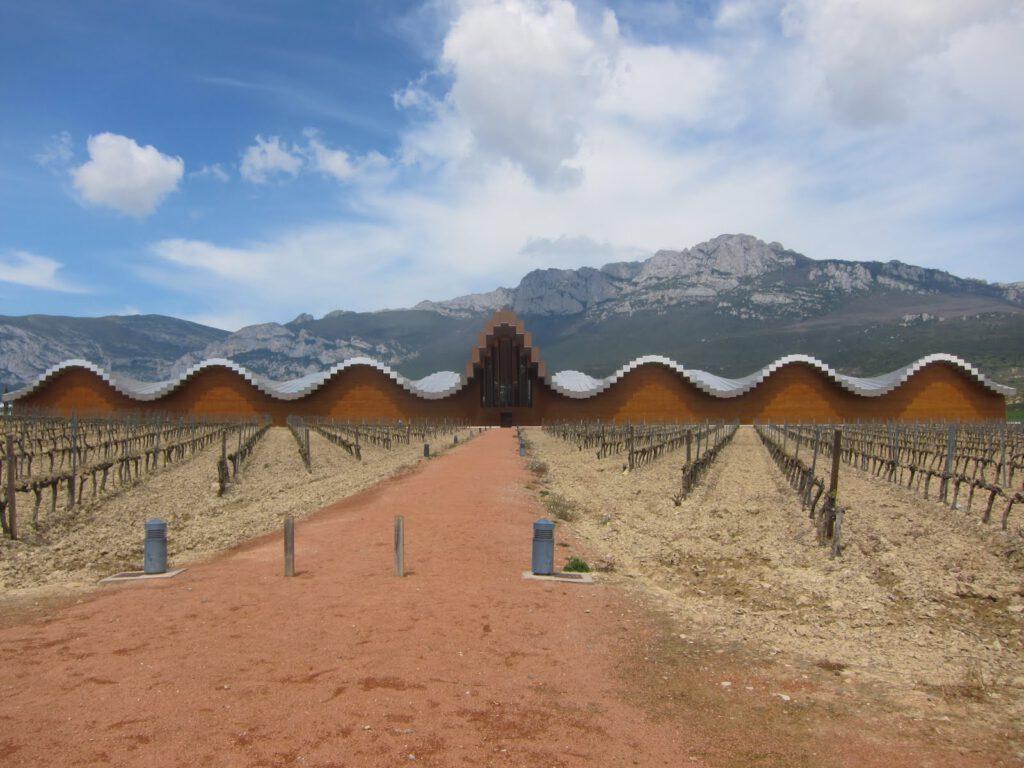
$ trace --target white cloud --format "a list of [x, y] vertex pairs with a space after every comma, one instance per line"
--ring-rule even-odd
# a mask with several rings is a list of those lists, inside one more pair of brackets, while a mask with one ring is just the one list
[[943, 55], [955, 37], [977, 25], [1005, 19], [1022, 9], [1018, 0], [802, 0], [787, 0], [782, 11], [783, 28], [788, 35], [797, 40], [809, 65], [820, 73], [822, 89], [839, 118], [853, 126], [870, 126], [898, 121], [925, 107], [939, 83], [927, 75], [929, 58]]
[[296, 146], [287, 147], [276, 135], [266, 139], [257, 134], [254, 144], [245, 149], [239, 170], [242, 178], [253, 183], [262, 184], [274, 177], [286, 176], [291, 177], [297, 176], [303, 166], [303, 157], [301, 151]]
[[333, 177], [338, 180], [348, 180], [354, 175], [355, 169], [348, 153], [343, 150], [329, 148], [321, 141], [317, 132], [308, 130], [307, 134], [308, 142], [308, 150], [313, 168], [319, 172]]
[[379, 180], [388, 169], [390, 164], [387, 158], [378, 152], [372, 151], [361, 157], [355, 157], [342, 149], [328, 146], [317, 129], [304, 130], [305, 144], [288, 144], [276, 136], [265, 139], [261, 136], [257, 136], [254, 144], [246, 149], [240, 169], [243, 178], [253, 183], [262, 184], [274, 177], [287, 177], [294, 178], [305, 172], [316, 172], [341, 181], [351, 181], [357, 178]]
[[217, 181], [227, 183], [230, 179], [230, 175], [219, 162], [214, 164], [206, 165], [202, 166], [199, 170], [191, 173], [190, 176], [197, 178], [212, 179]]
[[72, 138], [68, 131], [63, 131], [49, 138], [42, 151], [34, 156], [35, 161], [45, 167], [64, 168], [73, 160]]
[[574, 6], [565, 0], [554, 0], [548, 3], [509, 2], [472, 4], [455, 21], [445, 40], [440, 64], [454, 79], [446, 101], [483, 151], [514, 161], [540, 183], [561, 183], [578, 179], [578, 171], [567, 163], [577, 152], [586, 121], [609, 76], [611, 66], [607, 44], [618, 34], [613, 15], [595, 38], [582, 29]]
[[85, 292], [83, 288], [67, 283], [58, 274], [64, 265], [53, 259], [23, 251], [14, 251], [0, 258], [0, 281], [28, 287], [61, 292], [74, 293]]
[[110, 133], [104, 133], [89, 137], [87, 147], [90, 159], [71, 171], [74, 188], [87, 203], [109, 207], [129, 215], [142, 217], [152, 214], [165, 197], [176, 189], [184, 173], [184, 163], [182, 158], [165, 155], [151, 145], [141, 146], [128, 137]]
[[665, 46], [630, 45], [622, 48], [615, 63], [614, 71], [600, 100], [600, 104], [611, 113], [647, 122], [669, 121], [691, 123], [707, 120], [712, 99], [718, 95], [723, 75], [723, 65], [716, 57], [703, 53]]

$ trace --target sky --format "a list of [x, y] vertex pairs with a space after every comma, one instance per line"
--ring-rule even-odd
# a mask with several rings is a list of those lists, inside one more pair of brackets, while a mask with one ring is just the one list
[[748, 233], [816, 258], [899, 260], [992, 281], [1024, 281], [1024, 0], [429, 0], [425, 2], [291, 2], [205, 0], [24, 2], [0, 0], [0, 314], [169, 314], [231, 330], [254, 322], [287, 321], [299, 313], [394, 308], [512, 285], [534, 268], [571, 268], [646, 257], [659, 249], [682, 249], [724, 233]]

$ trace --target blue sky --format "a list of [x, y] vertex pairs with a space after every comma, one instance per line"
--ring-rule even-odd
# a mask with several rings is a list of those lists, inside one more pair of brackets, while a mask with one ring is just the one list
[[1024, 7], [1019, 0], [724, 0], [720, 2], [520, 0], [363, 3], [173, 2], [0, 2], [0, 312], [91, 314], [153, 312], [177, 315], [232, 329], [251, 322], [289, 319], [299, 312], [395, 307], [513, 284], [532, 267], [595, 265], [691, 245], [723, 232], [747, 232], [818, 258], [897, 259], [991, 280], [1024, 281], [1024, 85]]

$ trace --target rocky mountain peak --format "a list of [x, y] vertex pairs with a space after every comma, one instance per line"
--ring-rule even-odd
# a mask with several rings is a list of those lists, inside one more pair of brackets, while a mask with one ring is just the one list
[[514, 290], [506, 288], [499, 288], [489, 292], [465, 295], [451, 300], [439, 302], [429, 301], [422, 301], [415, 305], [413, 309], [433, 311], [443, 315], [454, 315], [454, 316], [492, 312], [512, 305], [515, 299]]
[[738, 278], [755, 277], [795, 263], [795, 257], [778, 243], [768, 244], [752, 236], [743, 234], [726, 234], [681, 251], [661, 250], [645, 262], [636, 279], [639, 283], [684, 277], [715, 274], [719, 276]]

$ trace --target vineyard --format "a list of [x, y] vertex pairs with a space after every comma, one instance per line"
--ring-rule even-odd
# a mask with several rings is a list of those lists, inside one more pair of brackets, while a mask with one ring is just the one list
[[[707, 424], [621, 425], [579, 422], [547, 424], [540, 430], [526, 430], [537, 491], [545, 502], [558, 498], [559, 518], [570, 521], [592, 549], [598, 571], [648, 587], [659, 603], [676, 616], [683, 635], [752, 644], [766, 654], [792, 653], [839, 668], [847, 686], [864, 680], [881, 685], [909, 711], [927, 697], [953, 702], [969, 696], [993, 723], [1024, 718], [1024, 588], [1024, 526], [1020, 517], [1022, 429], [1016, 424], [921, 424], [757, 425], [753, 427]], [[683, 480], [693, 472], [695, 479], [682, 494]]]
[[621, 425], [598, 422], [554, 422], [544, 426], [544, 432], [574, 445], [580, 450], [596, 448], [596, 457], [602, 459], [611, 456], [626, 456], [622, 471], [629, 472], [650, 464], [675, 451], [685, 448], [685, 462], [682, 467], [679, 491], [672, 497], [678, 505], [701, 479], [722, 449], [735, 434], [738, 425], [721, 422], [697, 424], [639, 425]]
[[[981, 523], [989, 524], [994, 508], [1000, 512], [1000, 528], [1006, 532], [1014, 505], [1024, 501], [1024, 430], [1020, 425], [998, 424], [938, 424], [916, 425], [889, 423], [865, 425], [757, 425], [756, 430], [813, 515], [826, 483], [818, 471], [818, 456], [833, 459], [833, 476], [840, 461], [880, 480], [895, 484], [968, 514], [973, 512], [976, 491], [981, 500]], [[827, 504], [836, 505], [831, 482]], [[806, 459], [800, 458], [802, 448]]]
[[59, 417], [23, 412], [0, 421], [0, 477], [4, 478], [0, 500], [0, 588], [64, 582], [87, 583], [112, 572], [137, 567], [141, 559], [142, 521], [153, 516], [167, 520], [172, 561], [192, 559], [277, 527], [288, 513], [299, 517], [388, 476], [423, 458], [423, 442], [432, 440], [434, 453], [451, 446], [458, 431], [470, 436], [464, 425], [444, 421], [407, 424], [310, 422], [292, 416], [285, 427], [271, 427], [268, 420], [186, 419], [164, 415], [128, 416], [121, 418]]
[[[4, 419], [5, 449], [0, 459], [0, 474], [4, 479], [4, 492], [0, 501], [0, 524], [5, 535], [19, 538], [18, 494], [31, 495], [31, 524], [34, 529], [53, 521], [59, 510], [65, 512], [112, 491], [140, 482], [159, 469], [190, 460], [218, 440], [223, 447], [222, 464], [219, 468], [222, 487], [238, 476], [239, 468], [255, 442], [266, 429], [249, 423], [187, 419], [162, 415], [135, 416], [122, 419], [73, 418], [67, 419], [32, 414]], [[229, 433], [238, 435], [238, 450], [228, 455], [226, 449]], [[47, 513], [41, 520], [44, 497], [48, 500]]]

